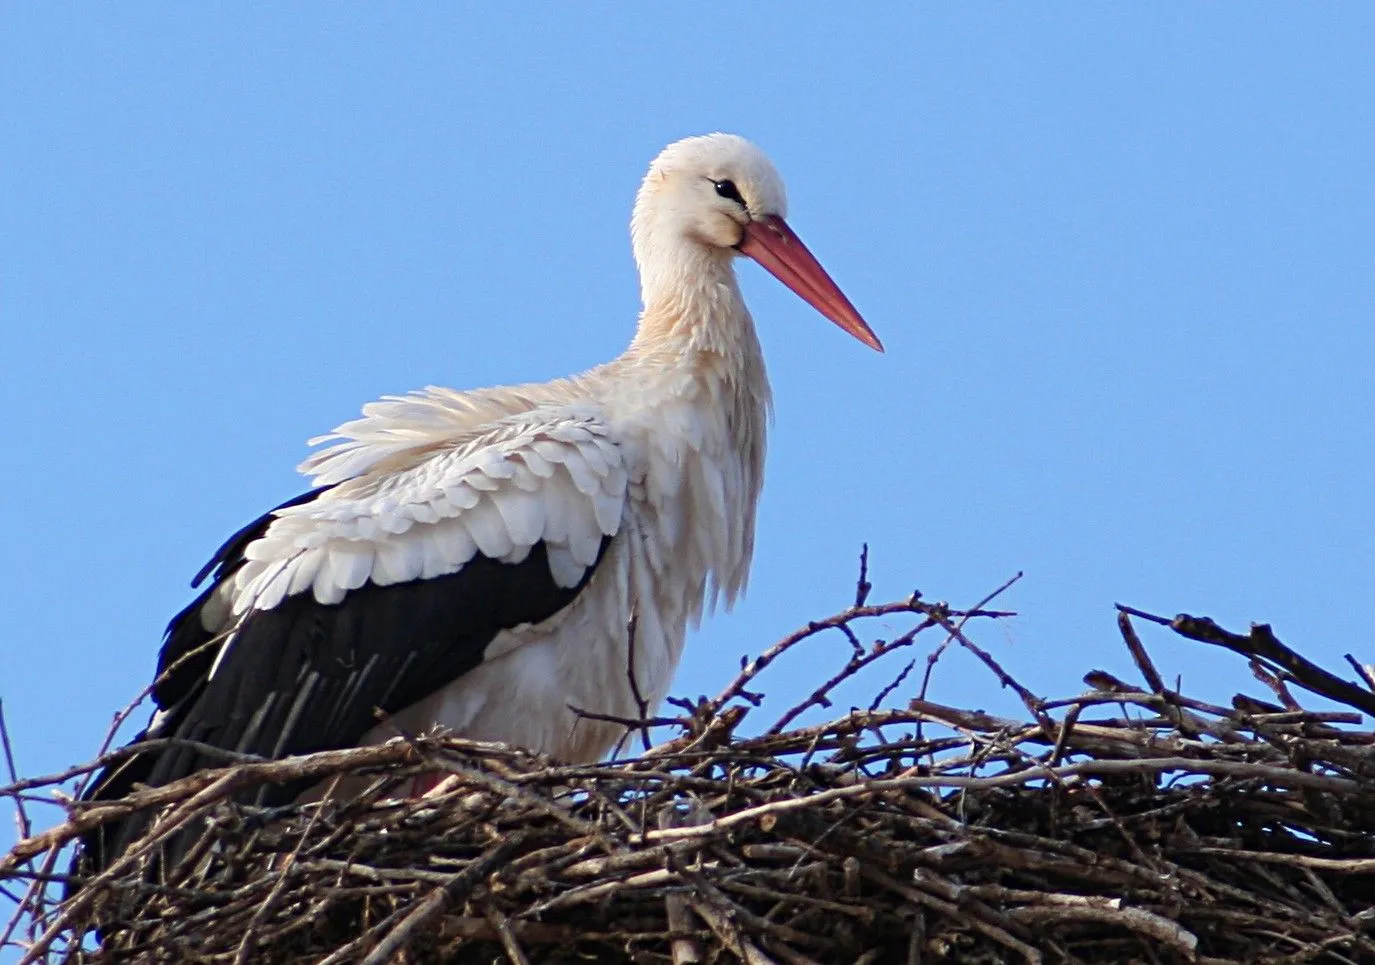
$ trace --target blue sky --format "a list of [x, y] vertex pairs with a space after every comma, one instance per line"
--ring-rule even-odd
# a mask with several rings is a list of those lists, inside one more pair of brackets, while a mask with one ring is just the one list
[[[920, 588], [929, 596], [969, 604], [1020, 569], [1027, 575], [1003, 600], [1022, 615], [976, 636], [1037, 691], [1070, 694], [1092, 666], [1132, 675], [1112, 620], [1114, 600], [1168, 613], [1201, 610], [1234, 627], [1270, 620], [1282, 638], [1337, 670], [1347, 650], [1375, 660], [1367, 609], [1375, 552], [1371, 514], [1375, 261], [1373, 7], [1359, 5], [821, 7], [619, 6], [52, 5], [7, 7], [0, 35], [0, 404], [5, 412], [5, 552], [0, 555], [0, 688], [22, 770], [49, 771], [90, 756], [115, 710], [148, 681], [164, 622], [190, 598], [186, 582], [229, 531], [303, 486], [293, 472], [307, 437], [334, 427], [375, 396], [436, 383], [463, 387], [555, 377], [613, 357], [629, 339], [639, 304], [625, 227], [638, 177], [664, 143], [719, 128], [749, 135], [769, 152], [789, 183], [792, 222], [887, 343], [884, 357], [855, 344], [752, 264], [741, 268], [773, 377], [777, 408], [751, 593], [734, 614], [713, 618], [692, 640], [675, 692], [716, 692], [744, 653], [848, 602], [860, 542], [871, 543], [876, 600]], [[1153, 633], [1146, 636], [1166, 675], [1215, 698], [1252, 685], [1241, 661]], [[964, 705], [1009, 706], [988, 677], [957, 654], [938, 668], [932, 696]], [[771, 689], [796, 694], [811, 684], [816, 662], [780, 666]]]

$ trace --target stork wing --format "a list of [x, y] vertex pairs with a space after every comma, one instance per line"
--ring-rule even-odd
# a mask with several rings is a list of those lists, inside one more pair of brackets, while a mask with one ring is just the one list
[[[464, 439], [410, 454], [401, 467], [393, 456], [358, 476], [291, 500], [233, 536], [202, 573], [214, 570], [214, 584], [172, 621], [161, 655], [154, 699], [160, 708], [145, 736], [174, 736], [224, 749], [272, 757], [350, 746], [377, 724], [377, 711], [390, 714], [407, 707], [481, 663], [487, 646], [501, 630], [546, 620], [571, 602], [589, 579], [622, 521], [628, 482], [620, 448], [594, 413], [537, 410], [484, 426]], [[101, 778], [90, 796], [116, 797], [137, 782], [157, 786], [220, 762], [188, 748], [139, 755]], [[87, 842], [97, 867], [125, 845], [132, 827], [115, 837]], [[264, 803], [289, 802], [304, 788], [270, 790]]]

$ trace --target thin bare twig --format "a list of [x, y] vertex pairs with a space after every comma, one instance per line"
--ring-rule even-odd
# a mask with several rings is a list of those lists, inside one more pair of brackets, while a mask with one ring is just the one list
[[859, 572], [857, 580], [854, 604], [855, 608], [863, 607], [867, 602], [872, 586], [868, 579], [868, 558], [869, 548], [868, 543], [863, 543], [859, 560]]

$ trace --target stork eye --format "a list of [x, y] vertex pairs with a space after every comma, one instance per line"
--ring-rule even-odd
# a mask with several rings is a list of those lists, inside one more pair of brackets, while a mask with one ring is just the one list
[[734, 201], [743, 207], [747, 207], [743, 198], [733, 181], [726, 179], [714, 181], [715, 190], [718, 195], [723, 198]]

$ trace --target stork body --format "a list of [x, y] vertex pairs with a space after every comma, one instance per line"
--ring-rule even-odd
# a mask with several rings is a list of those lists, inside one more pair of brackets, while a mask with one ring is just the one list
[[[621, 736], [623, 728], [577, 716], [577, 708], [629, 719], [664, 699], [689, 629], [718, 596], [729, 606], [744, 588], [749, 570], [770, 400], [757, 340], [734, 285], [730, 284], [751, 363], [734, 366], [671, 338], [647, 353], [636, 352], [570, 380], [462, 395], [439, 389], [373, 406], [369, 417], [343, 428], [350, 440], [320, 454], [306, 467], [327, 485], [338, 471], [359, 482], [341, 484], [310, 503], [284, 510], [257, 550], [265, 557], [239, 570], [240, 595], [263, 601], [256, 579], [289, 588], [299, 569], [316, 565], [299, 547], [318, 538], [322, 520], [358, 513], [356, 519], [325, 524], [341, 534], [347, 551], [360, 543], [358, 527], [378, 526], [370, 582], [403, 583], [451, 570], [455, 543], [485, 557], [518, 564], [541, 546], [555, 585], [580, 590], [549, 618], [503, 629], [485, 646], [482, 663], [367, 732], [365, 743], [441, 726], [474, 739], [506, 741], [571, 761], [595, 761]], [[317, 601], [343, 599], [355, 574], [341, 578], [321, 561], [312, 589]], [[449, 423], [401, 452], [387, 451], [395, 430], [437, 419]], [[354, 477], [359, 460], [412, 461], [402, 476]], [[450, 516], [447, 504], [468, 507]]]
[[[360, 419], [342, 425], [301, 467], [317, 488], [267, 514], [231, 538], [199, 576], [212, 582], [170, 625], [152, 695], [159, 708], [143, 737], [175, 736], [237, 752], [277, 756], [378, 741], [439, 726], [476, 739], [505, 741], [571, 761], [597, 760], [625, 731], [616, 725], [579, 716], [578, 709], [631, 719], [666, 696], [688, 630], [719, 597], [729, 607], [745, 587], [752, 553], [756, 505], [762, 483], [770, 394], [758, 338], [734, 277], [734, 256], [750, 255], [838, 324], [877, 349], [878, 340], [783, 221], [785, 202], [778, 174], [757, 147], [732, 135], [709, 135], [672, 144], [656, 159], [638, 194], [631, 229], [645, 303], [636, 336], [622, 357], [581, 375], [548, 383], [462, 392], [435, 388], [370, 404]], [[100, 776], [91, 797], [117, 797], [137, 783], [159, 785], [219, 762], [188, 748], [138, 754]], [[81, 868], [102, 868], [135, 837], [147, 818], [93, 833], [83, 844]], [[303, 787], [270, 791], [266, 803], [290, 801]]]

